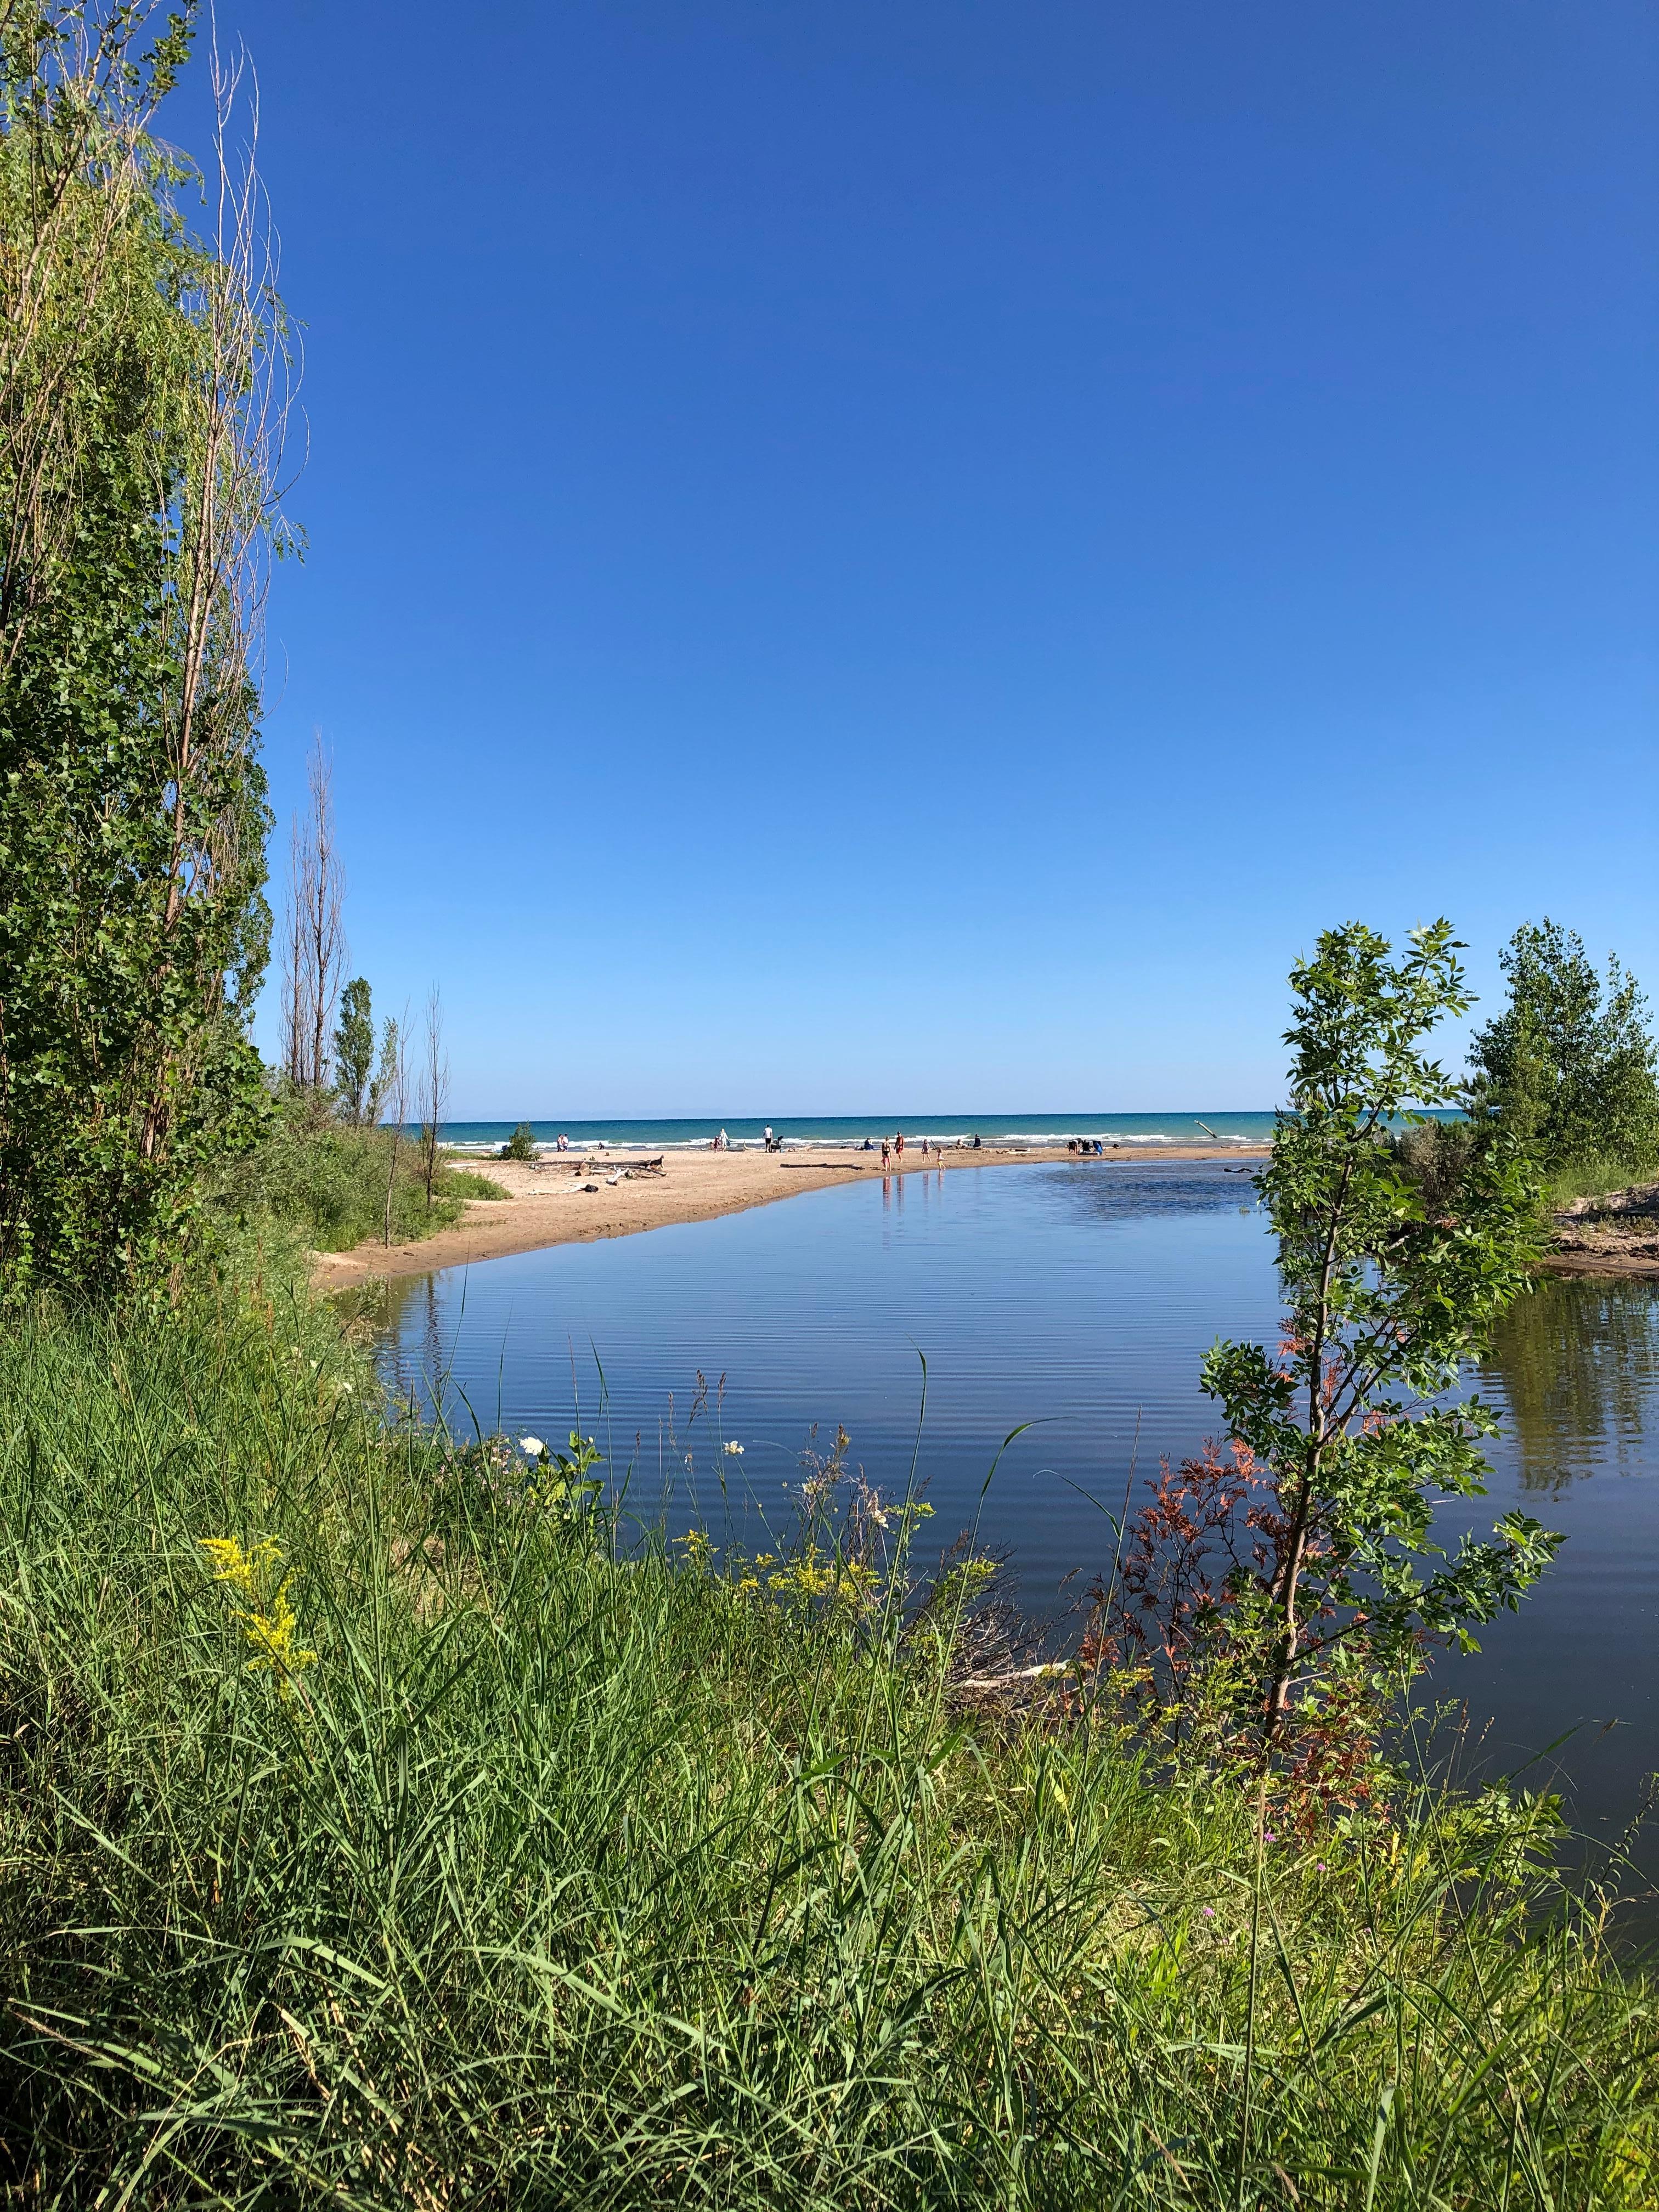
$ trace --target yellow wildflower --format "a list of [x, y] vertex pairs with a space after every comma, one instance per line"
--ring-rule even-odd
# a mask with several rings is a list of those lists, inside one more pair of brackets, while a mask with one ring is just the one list
[[272, 1539], [263, 1540], [246, 1554], [236, 1538], [198, 1539], [216, 1563], [215, 1580], [228, 1583], [250, 1597], [258, 1597], [260, 1581], [280, 1562], [280, 1550]]
[[267, 1537], [246, 1552], [234, 1537], [198, 1540], [215, 1564], [214, 1578], [243, 1595], [250, 1602], [235, 1609], [234, 1616], [242, 1625], [244, 1636], [255, 1655], [246, 1663], [249, 1671], [268, 1671], [276, 1677], [281, 1695], [286, 1698], [300, 1670], [315, 1661], [316, 1652], [297, 1646], [294, 1639], [297, 1623], [289, 1596], [291, 1577], [277, 1577], [283, 1555], [278, 1546]]

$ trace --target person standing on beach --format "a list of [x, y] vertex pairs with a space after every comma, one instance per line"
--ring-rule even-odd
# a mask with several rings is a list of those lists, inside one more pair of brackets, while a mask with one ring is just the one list
[[895, 1142], [895, 1152], [897, 1158], [902, 1160], [905, 1145], [905, 1139], [902, 1129], [896, 1133]]
[[884, 1174], [889, 1171], [890, 1162], [890, 1142], [884, 1135], [881, 1142], [881, 1164]]

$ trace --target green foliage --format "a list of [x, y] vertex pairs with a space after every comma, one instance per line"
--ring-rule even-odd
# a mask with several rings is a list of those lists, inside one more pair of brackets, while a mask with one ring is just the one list
[[342, 991], [337, 1024], [332, 1044], [337, 1095], [347, 1120], [361, 1125], [368, 1116], [375, 1060], [371, 990], [368, 980], [359, 977], [348, 981]]
[[1648, 1024], [1646, 1000], [1633, 977], [1609, 954], [1605, 979], [1597, 973], [1578, 936], [1547, 919], [1518, 928], [1502, 957], [1509, 985], [1509, 1005], [1476, 1035], [1471, 1048], [1471, 1101], [1475, 1112], [1498, 1121], [1510, 1136], [1549, 1169], [1579, 1161], [1619, 1163], [1623, 1177], [1659, 1158], [1659, 1081], [1656, 1080], [1656, 1044]]
[[498, 1155], [501, 1159], [524, 1162], [532, 1161], [535, 1157], [535, 1141], [532, 1127], [527, 1121], [520, 1121], [515, 1127], [511, 1136], [501, 1147]]
[[603, 1456], [592, 1437], [585, 1438], [574, 1429], [569, 1432], [568, 1451], [548, 1446], [538, 1438], [527, 1437], [519, 1440], [530, 1462], [523, 1478], [525, 1498], [534, 1506], [574, 1522], [584, 1522], [598, 1510], [604, 1487], [603, 1478], [593, 1472], [603, 1464]]
[[1392, 1823], [1264, 1848], [1261, 1972], [1249, 1966], [1255, 1843], [1246, 1796], [1192, 1777], [1160, 1780], [1119, 1735], [1109, 1707], [975, 1717], [955, 1692], [950, 1620], [914, 1638], [893, 1609], [771, 1601], [703, 1547], [615, 1555], [606, 1514], [542, 1495], [541, 1457], [383, 1424], [368, 1370], [265, 1261], [246, 1294], [200, 1295], [161, 1328], [29, 1324], [0, 1340], [0, 2171], [42, 2205], [586, 2206], [1020, 2212], [1296, 2205], [1314, 2212], [1650, 2206], [1659, 2177], [1653, 1991], [1604, 1955], [1597, 1917], [1553, 1892], [1549, 1808], [1502, 1794], [1405, 1802]]
[[131, 58], [146, 8], [6, 11], [0, 107], [0, 1273], [14, 1293], [32, 1283], [100, 1299], [155, 1285], [179, 1256], [203, 1163], [253, 1143], [261, 1122], [262, 1074], [246, 1025], [266, 957], [264, 842], [269, 824], [240, 559], [269, 519], [244, 458], [243, 422], [270, 331], [220, 257], [191, 242], [173, 205], [182, 170], [140, 127], [184, 57], [180, 20], [142, 61]]
[[251, 1222], [264, 1215], [296, 1229], [315, 1250], [339, 1251], [386, 1237], [387, 1180], [392, 1179], [389, 1242], [410, 1243], [453, 1224], [469, 1198], [504, 1198], [507, 1194], [477, 1174], [443, 1167], [435, 1176], [429, 1205], [422, 1162], [411, 1147], [398, 1145], [391, 1130], [345, 1123], [319, 1113], [313, 1100], [289, 1092], [279, 1100], [264, 1141], [249, 1157], [221, 1168], [213, 1186], [218, 1216]]
[[448, 1194], [459, 1198], [495, 1201], [508, 1200], [510, 1194], [500, 1184], [476, 1171], [447, 1164], [441, 1171], [441, 1188]]
[[1423, 1183], [1403, 1175], [1384, 1133], [1395, 1116], [1452, 1100], [1456, 1086], [1420, 1048], [1435, 1025], [1470, 1005], [1449, 922], [1417, 929], [1397, 963], [1385, 940], [1358, 923], [1322, 935], [1314, 959], [1295, 968], [1290, 1097], [1259, 1186], [1273, 1219], [1289, 1310], [1281, 1348], [1218, 1342], [1205, 1364], [1204, 1387], [1224, 1406], [1229, 1428], [1269, 1477], [1273, 1502], [1258, 1518], [1261, 1547], [1235, 1589], [1243, 1618], [1260, 1636], [1255, 1684], [1270, 1741], [1288, 1734], [1298, 1691], [1304, 1723], [1348, 1678], [1393, 1674], [1413, 1664], [1422, 1638], [1451, 1638], [1473, 1649], [1471, 1627], [1518, 1603], [1559, 1540], [1522, 1514], [1504, 1516], [1491, 1545], [1468, 1537], [1447, 1564], [1427, 1571], [1435, 1498], [1480, 1493], [1488, 1469], [1480, 1443], [1497, 1425], [1479, 1397], [1442, 1402], [1527, 1279], [1534, 1249], [1535, 1189], [1520, 1152], [1506, 1135], [1444, 1147], [1455, 1170], [1429, 1205]]
[[403, 1048], [398, 1021], [389, 1018], [384, 1023], [380, 1057], [370, 1086], [365, 1119], [370, 1126], [379, 1126], [383, 1112], [391, 1107], [395, 1113], [401, 1105], [404, 1080], [402, 1056]]
[[1626, 1188], [1653, 1171], [1655, 1162], [1579, 1155], [1546, 1170], [1541, 1178], [1543, 1211], [1549, 1213], [1565, 1208], [1578, 1199], [1602, 1197]]
[[1403, 1176], [1415, 1186], [1426, 1216], [1431, 1218], [1447, 1215], [1455, 1205], [1458, 1193], [1467, 1176], [1471, 1149], [1478, 1139], [1477, 1126], [1466, 1120], [1446, 1121], [1426, 1116], [1396, 1133], [1389, 1139], [1393, 1157]]

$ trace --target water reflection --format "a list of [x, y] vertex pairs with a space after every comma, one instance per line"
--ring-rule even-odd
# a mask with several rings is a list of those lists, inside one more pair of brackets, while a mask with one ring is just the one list
[[[1139, 1478], [1216, 1431], [1218, 1410], [1197, 1386], [1203, 1355], [1218, 1335], [1273, 1342], [1282, 1311], [1271, 1237], [1246, 1179], [1209, 1163], [1033, 1165], [876, 1180], [654, 1235], [559, 1248], [393, 1285], [379, 1304], [386, 1370], [405, 1388], [447, 1398], [458, 1425], [509, 1424], [549, 1436], [592, 1420], [617, 1468], [646, 1459], [671, 1406], [688, 1404], [699, 1376], [726, 1378], [725, 1432], [744, 1442], [744, 1480], [757, 1510], [778, 1510], [812, 1424], [852, 1432], [855, 1460], [884, 1487], [902, 1488], [915, 1460], [945, 1540], [975, 1521], [986, 1542], [1011, 1554], [1009, 1593], [1042, 1619], [1110, 1554], [1110, 1532], [1093, 1499], [1120, 1499], [1137, 1453]], [[1481, 1629], [1479, 1656], [1443, 1655], [1426, 1689], [1463, 1702], [1489, 1769], [1571, 1791], [1574, 1818], [1593, 1836], [1620, 1833], [1659, 1763], [1659, 1281], [1547, 1278], [1511, 1311], [1477, 1381], [1502, 1419], [1489, 1497], [1451, 1502], [1437, 1518], [1446, 1544], [1518, 1505], [1566, 1534], [1559, 1559], [1520, 1610]], [[1027, 1422], [989, 1488], [984, 1478], [1002, 1437]], [[921, 1355], [927, 1364], [927, 1421], [917, 1440]], [[1659, 1876], [1659, 1820], [1641, 1853]]]
[[1080, 1161], [1074, 1170], [1069, 1163], [1032, 1189], [1056, 1213], [1073, 1221], [1108, 1222], [1218, 1212], [1249, 1214], [1258, 1210], [1252, 1169], [1206, 1163], [1174, 1163], [1137, 1169]]
[[1659, 1282], [1573, 1276], [1545, 1278], [1505, 1316], [1480, 1379], [1485, 1392], [1496, 1391], [1504, 1405], [1515, 1478], [1527, 1492], [1559, 1494], [1576, 1480], [1605, 1468], [1628, 1474], [1650, 1467], [1655, 1449], [1651, 1434], [1659, 1377]]

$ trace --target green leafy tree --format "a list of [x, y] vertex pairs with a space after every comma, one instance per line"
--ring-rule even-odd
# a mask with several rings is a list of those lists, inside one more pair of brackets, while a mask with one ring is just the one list
[[[258, 696], [253, 654], [264, 559], [272, 547], [273, 382], [282, 334], [264, 271], [250, 261], [254, 183], [227, 178], [223, 235], [203, 246], [187, 234], [174, 198], [186, 172], [149, 136], [149, 116], [185, 58], [188, 27], [175, 16], [146, 52], [143, 0], [0, 15], [0, 1273], [11, 1288], [33, 1282], [98, 1297], [155, 1283], [182, 1248], [204, 1164], [254, 1141], [265, 1096], [246, 1021], [267, 954], [265, 782], [257, 757]], [[235, 88], [218, 82], [222, 126]]]
[[1509, 1004], [1474, 1038], [1470, 1103], [1478, 1115], [1495, 1120], [1546, 1166], [1596, 1159], [1641, 1167], [1659, 1157], [1659, 1083], [1645, 999], [1634, 977], [1610, 954], [1604, 978], [1588, 957], [1581, 938], [1547, 919], [1518, 928], [1501, 957], [1509, 988]]
[[498, 1156], [501, 1159], [524, 1162], [532, 1161], [535, 1157], [535, 1143], [532, 1127], [527, 1121], [521, 1121], [515, 1127], [511, 1136], [501, 1146]]
[[1413, 930], [1402, 956], [1359, 923], [1327, 933], [1291, 978], [1296, 1001], [1289, 1096], [1260, 1185], [1276, 1230], [1288, 1313], [1281, 1346], [1218, 1342], [1205, 1364], [1204, 1383], [1267, 1480], [1269, 1503], [1252, 1513], [1257, 1543], [1229, 1593], [1258, 1657], [1256, 1677], [1268, 1745], [1282, 1739], [1293, 1707], [1314, 1711], [1335, 1683], [1409, 1664], [1425, 1638], [1450, 1637], [1472, 1648], [1471, 1627], [1515, 1605], [1551, 1559], [1557, 1539], [1520, 1513], [1499, 1520], [1494, 1544], [1466, 1538], [1449, 1558], [1432, 1541], [1435, 1500], [1481, 1492], [1488, 1469], [1480, 1445], [1497, 1425], [1478, 1396], [1447, 1402], [1465, 1362], [1486, 1349], [1492, 1323], [1528, 1282], [1536, 1194], [1523, 1156], [1504, 1136], [1462, 1152], [1456, 1183], [1431, 1212], [1385, 1137], [1398, 1116], [1450, 1102], [1457, 1086], [1422, 1048], [1430, 1031], [1470, 1005], [1449, 923]]
[[349, 980], [342, 992], [338, 1021], [333, 1041], [337, 1092], [348, 1121], [360, 1126], [367, 1118], [376, 1059], [370, 985], [363, 977]]
[[369, 1090], [365, 1118], [370, 1127], [379, 1127], [383, 1115], [390, 1109], [400, 1121], [401, 1111], [395, 1102], [403, 1087], [404, 1046], [398, 1023], [389, 1017], [384, 1024], [380, 1056]]

